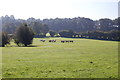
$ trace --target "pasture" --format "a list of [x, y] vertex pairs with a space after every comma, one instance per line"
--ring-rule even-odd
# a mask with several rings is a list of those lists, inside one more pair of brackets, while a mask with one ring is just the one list
[[[12, 41], [8, 48], [6, 47], [2, 48], [2, 77], [5, 78], [117, 78], [118, 76], [118, 42], [112, 41], [106, 41], [87, 39], [82, 39], [62, 38], [44, 38], [45, 40], [45, 42], [40, 41], [40, 38], [35, 38], [32, 45], [28, 47], [17, 47]], [[72, 40], [75, 42], [71, 43], [63, 43], [59, 42], [62, 40]], [[48, 41], [51, 39], [53, 39], [57, 41], [52, 43]]]

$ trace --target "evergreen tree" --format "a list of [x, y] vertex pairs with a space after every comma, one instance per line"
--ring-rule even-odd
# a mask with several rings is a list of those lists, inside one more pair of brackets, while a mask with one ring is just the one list
[[19, 46], [21, 44], [23, 44], [25, 46], [29, 45], [30, 43], [31, 45], [33, 40], [34, 34], [31, 28], [28, 27], [27, 24], [23, 23], [25, 24], [23, 24], [19, 27], [17, 29], [15, 34], [15, 38], [13, 39], [15, 39], [15, 43]]

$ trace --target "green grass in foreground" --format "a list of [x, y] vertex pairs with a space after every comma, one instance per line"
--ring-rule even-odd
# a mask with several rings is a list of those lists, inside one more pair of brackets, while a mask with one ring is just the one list
[[[118, 42], [112, 41], [91, 40], [89, 39], [70, 39], [69, 37], [70, 40], [74, 40], [74, 43], [61, 43], [60, 40], [64, 40], [68, 38], [45, 38], [47, 40], [44, 43], [39, 41], [41, 39], [35, 38], [34, 41], [32, 45], [37, 47], [17, 47], [12, 41], [10, 47], [6, 47], [2, 48], [3, 53], [2, 56], [3, 63], [2, 68], [3, 66], [2, 72], [3, 70], [2, 77], [5, 78], [117, 78], [118, 76]], [[50, 39], [55, 39], [58, 41], [55, 43], [49, 43], [48, 40]]]
[[0, 48], [0, 80], [2, 77], [2, 48]]

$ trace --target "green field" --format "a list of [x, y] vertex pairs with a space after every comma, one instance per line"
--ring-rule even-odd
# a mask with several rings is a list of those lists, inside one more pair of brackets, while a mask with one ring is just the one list
[[[47, 41], [45, 42], [41, 42], [39, 41], [40, 39], [36, 38], [36, 40], [35, 38], [31, 47], [17, 47], [12, 41], [8, 48], [6, 47], [2, 48], [2, 63], [3, 61], [2, 68], [2, 77], [5, 78], [117, 78], [118, 76], [118, 42], [112, 41], [105, 41], [97, 40], [85, 39], [59, 38], [43, 38]], [[64, 40], [69, 40], [67, 39], [75, 41], [72, 43], [62, 43], [59, 41]], [[57, 41], [56, 43], [52, 43], [48, 42], [49, 39], [56, 39]]]

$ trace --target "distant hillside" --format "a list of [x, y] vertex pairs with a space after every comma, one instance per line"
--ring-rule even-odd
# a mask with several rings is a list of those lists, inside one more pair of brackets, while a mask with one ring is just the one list
[[82, 17], [70, 18], [63, 18], [49, 19], [39, 20], [41, 19], [30, 18], [26, 20], [20, 19], [15, 19], [13, 15], [9, 16], [6, 15], [4, 18], [3, 16], [1, 17], [2, 21], [2, 29], [4, 32], [13, 33], [14, 33], [17, 27], [22, 23], [27, 23], [30, 27], [34, 27], [33, 26], [32, 24], [36, 22], [38, 23], [42, 23], [46, 24], [49, 28], [49, 30], [52, 30], [57, 32], [63, 30], [72, 30], [72, 31], [80, 33], [81, 32], [95, 31], [96, 30], [101, 31], [105, 31], [118, 30], [118, 18], [113, 20], [105, 18], [104, 19], [100, 19], [95, 21], [91, 19]]

